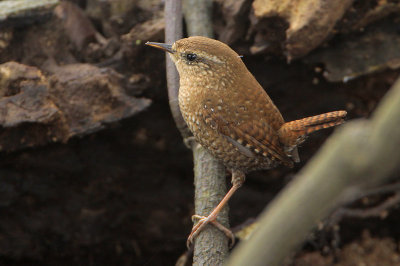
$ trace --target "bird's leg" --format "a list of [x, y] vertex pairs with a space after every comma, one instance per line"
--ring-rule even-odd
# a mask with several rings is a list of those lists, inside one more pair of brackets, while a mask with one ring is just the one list
[[222, 209], [227, 203], [237, 189], [241, 187], [245, 180], [245, 175], [243, 171], [232, 170], [232, 186], [231, 188], [220, 202], [211, 213], [210, 215], [206, 217], [204, 216], [194, 215], [193, 218], [200, 218], [199, 222], [193, 227], [192, 231], [187, 240], [187, 245], [189, 248], [193, 241], [204, 228], [210, 222], [227, 235], [227, 237], [231, 239], [231, 247], [234, 243], [235, 239], [233, 233], [227, 228], [218, 222], [216, 219], [219, 213]]

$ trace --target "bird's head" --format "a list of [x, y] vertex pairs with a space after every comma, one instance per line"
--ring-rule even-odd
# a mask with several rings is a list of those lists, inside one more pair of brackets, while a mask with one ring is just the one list
[[181, 39], [172, 44], [149, 42], [145, 44], [168, 52], [176, 66], [181, 77], [189, 77], [185, 75], [190, 75], [192, 78], [204, 76], [217, 76], [222, 74], [226, 75], [233, 74], [234, 70], [238, 68], [244, 67], [240, 56], [227, 45], [219, 41], [205, 37], [199, 36], [195, 36], [187, 38]]

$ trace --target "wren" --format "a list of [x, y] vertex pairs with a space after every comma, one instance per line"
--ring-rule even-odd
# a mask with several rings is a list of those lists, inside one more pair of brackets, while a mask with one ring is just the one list
[[179, 99], [179, 104], [182, 115], [197, 142], [209, 151], [212, 155], [223, 163], [232, 173], [232, 187], [218, 205], [208, 217], [202, 217], [193, 228], [186, 244], [190, 245], [194, 239], [208, 223], [214, 224], [233, 240], [235, 239], [230, 231], [217, 222], [217, 215], [233, 194], [243, 183], [247, 172], [259, 169], [269, 169], [282, 164], [292, 168], [294, 163], [299, 161], [297, 148], [305, 139], [308, 134], [318, 130], [342, 124], [346, 115], [346, 111], [336, 111], [289, 122], [285, 122], [280, 112], [262, 87], [246, 67], [239, 55], [227, 45], [219, 41], [205, 37], [195, 36], [178, 40], [173, 44], [147, 42], [146, 44], [163, 50], [169, 53], [179, 73], [180, 78]]

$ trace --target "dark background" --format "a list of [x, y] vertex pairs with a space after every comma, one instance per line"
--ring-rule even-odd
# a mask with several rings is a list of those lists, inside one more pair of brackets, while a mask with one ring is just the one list
[[[131, 28], [144, 23], [160, 14], [163, 5], [154, 1], [144, 7], [138, 1], [127, 14], [122, 15], [123, 23], [109, 19], [100, 20], [86, 9], [89, 18], [95, 29], [111, 41], [107, 46], [93, 47], [76, 44], [63, 20], [53, 16], [12, 27], [13, 36], [6, 48], [0, 51], [0, 63], [15, 61], [39, 68], [47, 79], [56, 74], [54, 65], [48, 66], [49, 59], [54, 59], [57, 65], [68, 63], [87, 63], [100, 67], [113, 68], [124, 77], [137, 77], [129, 86], [124, 86], [127, 97], [146, 98], [152, 101], [148, 107], [127, 117], [117, 117], [94, 131], [87, 130], [62, 142], [46, 143], [32, 141], [31, 147], [15, 145], [0, 153], [0, 265], [172, 265], [186, 249], [185, 242], [192, 226], [191, 219], [193, 212], [193, 180], [191, 152], [185, 147], [170, 115], [166, 90], [164, 54], [144, 46], [143, 42], [129, 46], [119, 36], [128, 33]], [[273, 100], [287, 121], [334, 110], [348, 110], [348, 119], [368, 118], [380, 100], [397, 78], [399, 71], [384, 69], [361, 76], [348, 82], [328, 82], [318, 68], [325, 67], [319, 63], [306, 63], [307, 60], [295, 60], [289, 64], [283, 55], [261, 54], [252, 55], [249, 51], [250, 42], [240, 41], [233, 46], [243, 53], [245, 63]], [[296, 256], [294, 265], [328, 265], [335, 262], [341, 265], [357, 265], [366, 260], [372, 265], [388, 265], [399, 257], [399, 209], [389, 209], [385, 218], [343, 219], [336, 230], [316, 230]], [[313, 134], [299, 149], [302, 162], [291, 169], [283, 167], [249, 174], [245, 184], [230, 202], [231, 226], [238, 226], [250, 218], [255, 218], [313, 155], [334, 130], [330, 129]], [[365, 202], [357, 202], [355, 206], [369, 207], [380, 202], [382, 195]], [[44, 37], [59, 44], [52, 52], [42, 46]], [[17, 124], [13, 130], [29, 135], [32, 128]], [[149, 31], [150, 41], [162, 41], [162, 35]], [[342, 35], [328, 41], [329, 46], [339, 45]], [[89, 4], [83, 1], [73, 1], [84, 10]], [[3, 125], [0, 129], [4, 134], [10, 129]]]

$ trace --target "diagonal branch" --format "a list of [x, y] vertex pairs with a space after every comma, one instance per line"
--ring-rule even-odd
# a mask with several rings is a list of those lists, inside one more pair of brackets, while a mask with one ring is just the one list
[[334, 133], [318, 153], [300, 172], [295, 180], [284, 189], [262, 214], [259, 221], [260, 227], [250, 238], [248, 242], [243, 242], [234, 252], [228, 262], [228, 266], [245, 265], [251, 261], [251, 265], [282, 265], [284, 259], [289, 256], [301, 244], [317, 222], [325, 217], [339, 204], [347, 201], [355, 193], [366, 188], [372, 187], [385, 181], [400, 163], [399, 151], [400, 143], [400, 79], [398, 79], [391, 89], [380, 103], [371, 120], [359, 120], [348, 123]]

